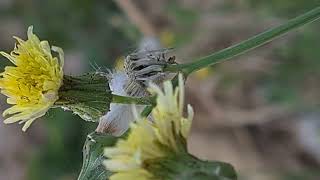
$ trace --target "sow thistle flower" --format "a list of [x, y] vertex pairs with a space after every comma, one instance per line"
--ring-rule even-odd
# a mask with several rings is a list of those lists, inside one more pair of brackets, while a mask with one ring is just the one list
[[[9, 66], [5, 67], [5, 71], [0, 74], [0, 83], [1, 93], [7, 96], [7, 103], [12, 105], [14, 105], [3, 112], [3, 116], [10, 116], [4, 120], [4, 123], [14, 123], [20, 121], [20, 123], [25, 123], [22, 129], [24, 131], [29, 127], [34, 120], [44, 115], [48, 110], [59, 99], [58, 95], [58, 91], [62, 84], [63, 80], [63, 74], [64, 54], [62, 49], [57, 47], [50, 47], [48, 41], [40, 41], [38, 37], [33, 32], [33, 27], [30, 26], [27, 33], [28, 39], [25, 41], [17, 37], [13, 37], [18, 41], [14, 49], [10, 54], [3, 52], [0, 53], [14, 64], [14, 66]], [[60, 56], [54, 57], [51, 52], [54, 51]]]
[[[108, 82], [107, 74], [103, 72], [97, 72], [89, 73], [79, 76], [69, 76], [63, 74], [64, 57], [64, 53], [62, 49], [54, 46], [50, 47], [48, 41], [41, 41], [33, 32], [33, 26], [28, 28], [27, 35], [28, 39], [24, 40], [14, 37], [17, 41], [15, 48], [10, 54], [3, 52], [0, 53], [15, 65], [5, 67], [5, 71], [0, 74], [0, 83], [1, 93], [7, 96], [7, 104], [14, 105], [3, 112], [3, 116], [8, 118], [4, 119], [4, 123], [14, 123], [20, 121], [20, 123], [25, 123], [22, 129], [25, 132], [34, 120], [45, 115], [48, 110], [53, 107], [61, 107], [66, 110], [70, 110], [85, 120], [97, 122], [108, 110], [112, 97]], [[53, 56], [51, 52], [56, 52], [58, 56]]]
[[150, 85], [150, 92], [157, 94], [157, 104], [152, 113], [152, 121], [146, 118], [139, 118], [135, 123], [131, 124], [131, 128], [127, 139], [119, 139], [115, 147], [105, 147], [104, 154], [108, 159], [104, 161], [105, 168], [114, 173], [109, 180], [116, 180], [139, 179], [145, 180], [164, 179], [188, 179], [204, 177], [219, 177], [223, 175], [222, 166], [232, 172], [226, 179], [234, 179], [235, 175], [231, 166], [227, 164], [218, 162], [206, 162], [198, 159], [188, 153], [186, 140], [190, 129], [193, 116], [193, 109], [188, 105], [188, 118], [183, 117], [183, 108], [184, 90], [182, 76], [179, 74], [179, 87], [174, 90], [172, 84], [168, 81], [163, 84], [164, 92], [156, 85]]

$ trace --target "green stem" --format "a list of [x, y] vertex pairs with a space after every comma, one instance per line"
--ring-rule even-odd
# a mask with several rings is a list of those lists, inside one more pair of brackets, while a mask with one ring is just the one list
[[146, 117], [151, 113], [153, 108], [154, 108], [154, 105], [150, 105], [150, 106], [145, 107], [141, 113], [142, 118], [143, 117]]
[[[190, 63], [183, 64], [167, 65], [164, 69], [164, 71], [173, 72], [182, 72], [185, 77], [192, 73], [201, 69], [227, 60], [233, 57], [238, 56], [250, 50], [254, 49], [263, 45], [269, 42], [278, 37], [282, 36], [290, 31], [300, 27], [308, 23], [310, 23], [316, 20], [320, 17], [320, 6], [310, 11], [293, 19], [290, 20], [284, 24], [266, 31], [240, 43], [217, 52]], [[152, 110], [154, 106], [147, 106], [140, 115], [144, 116], [148, 116]]]
[[248, 51], [263, 45], [269, 42], [278, 37], [282, 36], [290, 31], [300, 27], [308, 23], [310, 23], [316, 20], [320, 17], [320, 6], [310, 11], [293, 19], [290, 20], [284, 24], [266, 31], [240, 43], [212, 54], [205, 57], [203, 57], [196, 61], [190, 63], [174, 65], [169, 65], [164, 69], [165, 71], [176, 72], [181, 71], [188, 75], [205, 67], [225, 61], [231, 58], [242, 54]]
[[154, 101], [154, 97], [137, 97], [121, 96], [113, 94], [112, 94], [112, 103], [129, 104], [146, 105], [152, 105]]

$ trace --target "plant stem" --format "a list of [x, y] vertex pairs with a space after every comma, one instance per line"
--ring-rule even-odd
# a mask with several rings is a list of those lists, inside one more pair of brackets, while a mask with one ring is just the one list
[[150, 106], [145, 107], [141, 113], [142, 118], [143, 117], [146, 117], [151, 113], [153, 108], [154, 108], [154, 105], [150, 105]]
[[154, 101], [153, 98], [155, 97], [137, 97], [121, 96], [113, 94], [112, 94], [112, 103], [129, 104], [146, 105], [152, 105]]
[[310, 23], [316, 20], [320, 17], [320, 6], [310, 11], [293, 19], [290, 20], [282, 25], [279, 26], [266, 31], [240, 43], [222, 50], [212, 54], [190, 63], [174, 65], [169, 65], [164, 69], [165, 71], [176, 72], [181, 71], [188, 75], [205, 67], [225, 61], [231, 58], [242, 54], [248, 51], [263, 45], [289, 32], [290, 31], [300, 27], [308, 23]]
[[[184, 64], [167, 65], [164, 69], [164, 71], [173, 72], [182, 72], [185, 77], [192, 73], [201, 69], [227, 60], [233, 57], [238, 56], [246, 52], [261, 46], [287, 33], [304, 25], [312, 22], [316, 20], [320, 17], [320, 6], [310, 11], [293, 19], [292, 19], [285, 23], [279, 26], [266, 31], [244, 41], [232, 46], [212, 54], [201, 58], [193, 62]], [[148, 116], [151, 112], [154, 106], [152, 105], [145, 108], [141, 114], [143, 116]], [[178, 84], [176, 83], [173, 85], [175, 86]]]

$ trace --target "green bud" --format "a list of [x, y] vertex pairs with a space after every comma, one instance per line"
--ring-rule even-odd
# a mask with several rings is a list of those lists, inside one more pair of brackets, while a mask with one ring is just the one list
[[65, 75], [63, 80], [63, 84], [59, 91], [59, 100], [55, 104], [55, 105], [71, 111], [78, 115], [83, 119], [87, 121], [92, 121], [97, 122], [102, 115], [106, 114], [109, 110], [110, 104], [112, 100], [112, 94], [109, 86], [107, 74], [102, 72], [96, 72], [92, 73], [88, 73], [80, 76], [69, 76]]

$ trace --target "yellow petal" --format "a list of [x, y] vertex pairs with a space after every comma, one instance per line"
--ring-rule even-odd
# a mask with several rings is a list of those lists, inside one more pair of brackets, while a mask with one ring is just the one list
[[16, 60], [10, 55], [2, 51], [1, 50], [0, 54], [5, 57], [9, 60], [14, 64], [16, 64]]
[[2, 115], [5, 116], [12, 114], [18, 113], [19, 112], [24, 111], [23, 108], [20, 107], [16, 105], [14, 106], [13, 106], [5, 110]]
[[59, 55], [60, 63], [60, 67], [63, 67], [64, 65], [64, 52], [62, 48], [56, 46], [52, 46], [52, 50], [58, 53]]
[[4, 120], [4, 123], [7, 124], [16, 123], [14, 122], [23, 121], [29, 119], [31, 119], [32, 115], [31, 114], [27, 114], [23, 112], [16, 114]]
[[32, 118], [34, 119], [28, 119], [25, 123], [22, 129], [22, 131], [24, 131], [25, 132], [30, 126], [36, 118]]

